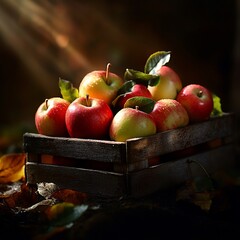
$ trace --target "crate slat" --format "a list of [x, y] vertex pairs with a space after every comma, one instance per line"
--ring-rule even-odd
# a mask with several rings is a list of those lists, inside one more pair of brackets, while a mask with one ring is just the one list
[[92, 170], [79, 168], [58, 166], [56, 165], [39, 164], [37, 163], [27, 162], [26, 164], [27, 180], [29, 184], [34, 184], [43, 182], [56, 183], [61, 188], [66, 188], [88, 193], [98, 196], [102, 196], [117, 197], [124, 196], [127, 191], [126, 179], [124, 174], [102, 171]]
[[[234, 115], [230, 113], [226, 113], [219, 117], [215, 117], [203, 122], [189, 125], [185, 127], [158, 133], [148, 137], [131, 139], [124, 142], [118, 142], [107, 140], [82, 139], [70, 138], [52, 137], [31, 133], [25, 133], [23, 137], [24, 143], [24, 149], [27, 154], [26, 169], [26, 178], [28, 183], [33, 184], [41, 182], [52, 182], [57, 184], [61, 188], [68, 188], [103, 197], [122, 197], [126, 196], [139, 197], [150, 194], [161, 189], [175, 186], [184, 182], [189, 178], [189, 161], [194, 161], [191, 164], [192, 173], [197, 175], [205, 172], [197, 164], [201, 164], [209, 174], [211, 174], [230, 165], [234, 166], [234, 146], [233, 142], [234, 120]], [[52, 160], [55, 155], [58, 161], [52, 163], [48, 162], [48, 156]], [[63, 157], [64, 163], [57, 162]]]
[[210, 120], [199, 123], [189, 125], [185, 127], [167, 131], [150, 136], [146, 138], [138, 139], [134, 139], [127, 142], [127, 150], [128, 162], [140, 161], [143, 159], [147, 159], [156, 156], [162, 155], [191, 147], [203, 143], [216, 139], [231, 136], [233, 132], [233, 114], [225, 114], [220, 117], [211, 118]]
[[106, 141], [100, 140], [79, 139], [73, 138], [53, 137], [32, 133], [25, 133], [23, 137], [24, 143], [24, 148], [26, 152], [38, 154], [47, 154], [52, 155], [72, 158], [79, 159], [86, 159], [99, 161], [122, 162], [126, 162], [125, 158], [126, 154], [125, 144], [121, 142]]
[[[184, 158], [173, 161], [166, 162], [140, 171], [129, 174], [129, 191], [132, 196], [138, 197], [146, 195], [154, 192], [160, 189], [165, 189], [179, 185], [183, 183], [192, 177], [201, 176], [206, 175], [204, 171], [197, 163], [199, 163], [201, 164], [210, 176], [215, 173], [224, 169], [230, 168], [235, 164], [234, 146], [230, 144], [221, 147], [197, 154]], [[190, 171], [189, 166], [191, 169], [192, 175], [191, 177]], [[189, 161], [194, 161], [190, 164]]]

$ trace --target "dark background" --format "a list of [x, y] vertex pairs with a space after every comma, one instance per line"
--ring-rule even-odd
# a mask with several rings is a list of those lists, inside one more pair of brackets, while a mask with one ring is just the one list
[[112, 66], [111, 71], [123, 76], [125, 69], [130, 68], [142, 70], [149, 55], [160, 50], [171, 51], [171, 59], [168, 65], [175, 69], [181, 78], [184, 86], [190, 83], [200, 83], [214, 92], [221, 98], [223, 110], [227, 112], [233, 111], [238, 113], [239, 109], [238, 91], [239, 87], [238, 78], [240, 60], [239, 39], [239, 0], [201, 0], [197, 1], [187, 0], [149, 0], [142, 3], [138, 1], [98, 1], [94, 0], [82, 1], [73, 0], [67, 1], [56, 0], [42, 1], [27, 1], [1, 0], [0, 5], [0, 75], [1, 81], [0, 108], [1, 112], [0, 123], [0, 134], [5, 134], [13, 129], [20, 128], [20, 134], [25, 131], [35, 131], [34, 116], [37, 107], [47, 98], [60, 95], [58, 84], [59, 77], [70, 80], [77, 88], [84, 75], [93, 70], [104, 69], [107, 63], [111, 62]]

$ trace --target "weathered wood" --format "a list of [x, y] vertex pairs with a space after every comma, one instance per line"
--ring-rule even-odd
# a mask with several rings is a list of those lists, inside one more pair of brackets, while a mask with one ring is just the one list
[[229, 136], [233, 134], [233, 114], [225, 114], [221, 117], [210, 118], [210, 120], [199, 123], [189, 125], [185, 127], [159, 133], [149, 137], [140, 139], [134, 139], [127, 141], [127, 161], [130, 162], [139, 161], [153, 157], [188, 148], [206, 142], [210, 141], [214, 139], [221, 138]]
[[[24, 149], [27, 154], [26, 171], [27, 183], [34, 184], [40, 182], [54, 182], [61, 188], [68, 188], [73, 189], [97, 196], [108, 197], [121, 197], [125, 196], [140, 197], [162, 189], [175, 186], [182, 183], [190, 178], [189, 169], [193, 175], [204, 174], [204, 171], [198, 166], [203, 166], [206, 171], [211, 174], [230, 165], [234, 165], [234, 148], [232, 136], [234, 131], [233, 126], [233, 114], [224, 114], [223, 116], [214, 118], [204, 122], [189, 125], [185, 127], [156, 134], [148, 137], [132, 139], [125, 142], [119, 142], [103, 140], [64, 138], [49, 137], [37, 134], [28, 133], [24, 134]], [[64, 162], [64, 166], [57, 162], [57, 165], [44, 164], [41, 159], [46, 158], [46, 164], [49, 156], [63, 157]], [[99, 164], [102, 165], [99, 169]]]
[[115, 162], [126, 162], [125, 158], [126, 154], [125, 144], [121, 142], [105, 141], [101, 140], [83, 139], [70, 138], [56, 137], [51, 137], [43, 135], [31, 133], [25, 133], [23, 137], [24, 143], [24, 148], [26, 152], [38, 154], [47, 154], [52, 155], [72, 158], [79, 159], [85, 159], [98, 161]]
[[[160, 189], [165, 189], [179, 185], [183, 183], [192, 177], [197, 176], [201, 176], [207, 174], [203, 171], [205, 169], [209, 175], [213, 174], [221, 170], [234, 166], [235, 160], [234, 149], [234, 145], [226, 145], [218, 148], [197, 154], [184, 158], [160, 164], [156, 166], [150, 167], [140, 171], [128, 174], [129, 191], [131, 196], [140, 197], [154, 192]], [[204, 167], [203, 170], [199, 164], [200, 164]]]
[[40, 154], [47, 154], [72, 158], [121, 163], [128, 163], [142, 161], [157, 156], [176, 151], [200, 144], [218, 138], [226, 137], [231, 135], [233, 131], [233, 114], [225, 114], [221, 117], [216, 117], [204, 122], [189, 125], [185, 127], [159, 133], [148, 137], [132, 139], [125, 142], [107, 141], [101, 140], [83, 139], [52, 137], [37, 134], [29, 133], [24, 134], [24, 148], [26, 152]]
[[26, 163], [27, 180], [29, 184], [34, 184], [44, 182], [55, 183], [61, 188], [66, 188], [79, 191], [98, 196], [120, 197], [125, 195], [127, 191], [126, 179], [124, 174], [108, 172], [104, 171], [92, 170], [79, 168], [58, 166], [54, 165], [39, 164], [30, 162]]

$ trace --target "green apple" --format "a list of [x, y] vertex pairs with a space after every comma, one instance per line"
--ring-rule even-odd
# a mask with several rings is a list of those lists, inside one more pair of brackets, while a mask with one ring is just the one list
[[79, 96], [84, 98], [87, 94], [88, 95], [92, 98], [102, 99], [103, 100], [109, 105], [111, 105], [112, 101], [116, 98], [117, 94], [118, 91], [123, 84], [124, 82], [122, 78], [116, 74], [109, 71], [109, 67], [110, 65], [109, 63], [106, 70], [97, 70], [90, 72], [86, 75], [84, 77], [80, 83], [79, 88]]
[[178, 74], [171, 68], [167, 66], [163, 66], [157, 70], [155, 74], [160, 76], [160, 79], [157, 85], [153, 86], [148, 86], [148, 88], [151, 94], [153, 99], [157, 101], [161, 99], [175, 99], [178, 93], [182, 88], [182, 82]]
[[131, 138], [144, 137], [152, 135], [156, 133], [156, 127], [155, 123], [153, 119], [149, 114], [139, 110], [136, 108], [123, 108], [115, 114], [115, 115], [110, 126], [109, 133], [111, 140], [120, 141], [118, 142], [123, 142]]

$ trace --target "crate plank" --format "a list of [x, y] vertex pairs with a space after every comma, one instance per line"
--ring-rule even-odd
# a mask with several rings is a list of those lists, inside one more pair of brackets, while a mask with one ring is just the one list
[[52, 137], [30, 133], [24, 133], [24, 148], [26, 152], [40, 154], [47, 154], [80, 159], [84, 159], [102, 161], [120, 163], [128, 163], [142, 161], [157, 156], [176, 151], [200, 144], [218, 138], [226, 137], [231, 135], [233, 131], [233, 114], [225, 114], [220, 117], [216, 117], [204, 122], [189, 125], [185, 127], [158, 133], [149, 137], [132, 139], [125, 142], [107, 141], [101, 140], [83, 139]]
[[185, 127], [167, 131], [159, 133], [149, 137], [145, 138], [138, 139], [134, 139], [127, 141], [127, 154], [128, 158], [127, 161], [130, 162], [140, 161], [143, 159], [147, 159], [152, 157], [157, 156], [184, 149], [219, 138], [230, 136], [233, 134], [233, 114], [225, 114], [220, 117], [211, 118], [210, 120], [199, 123], [192, 124]]
[[23, 137], [24, 142], [24, 146], [25, 152], [39, 154], [47, 154], [52, 155], [72, 158], [79, 159], [85, 159], [98, 161], [117, 162], [126, 162], [126, 152], [125, 143], [109, 141], [85, 139], [68, 138], [58, 137], [51, 137], [43, 135], [31, 133], [25, 133]]
[[57, 165], [37, 164], [39, 163], [26, 162], [27, 182], [30, 184], [34, 184], [44, 182], [55, 183], [61, 188], [65, 188], [79, 191], [98, 196], [115, 197], [120, 197], [125, 195], [127, 191], [126, 179], [124, 174], [116, 173], [109, 172], [105, 171], [92, 170], [79, 168], [58, 166]]
[[[204, 166], [208, 173], [211, 174], [234, 163], [234, 147], [233, 140], [234, 114], [227, 113], [220, 117], [216, 117], [204, 122], [189, 125], [185, 127], [159, 133], [148, 137], [140, 138], [130, 139], [125, 142], [119, 142], [107, 140], [80, 139], [72, 138], [50, 137], [38, 134], [30, 133], [24, 133], [24, 149], [27, 154], [26, 171], [26, 178], [28, 183], [33, 184], [41, 182], [54, 182], [61, 188], [68, 188], [88, 193], [89, 194], [104, 197], [122, 197], [126, 196], [139, 197], [150, 194], [156, 191], [181, 184], [190, 177], [189, 172], [191, 168], [191, 174], [202, 174], [205, 172], [199, 166]], [[66, 165], [44, 164], [42, 160], [44, 156], [69, 158], [63, 163]], [[110, 166], [110, 168], [105, 168], [95, 163]], [[73, 165], [69, 164], [71, 158]], [[192, 161], [191, 165], [188, 161]], [[77, 162], [75, 166], [75, 159]]]
[[[207, 172], [210, 175], [215, 173], [226, 168], [234, 166], [235, 163], [234, 146], [231, 144], [197, 154], [184, 158], [173, 161], [171, 161], [154, 166], [148, 168], [140, 171], [128, 174], [129, 191], [131, 196], [137, 197], [146, 195], [156, 191], [160, 189], [165, 189], [176, 186], [183, 183], [187, 180], [191, 178], [192, 173], [193, 178], [195, 176], [200, 176], [205, 174], [204, 170], [197, 164], [198, 163], [202, 165]], [[190, 164], [189, 161], [194, 161]], [[191, 166], [191, 173], [189, 168]], [[193, 163], [196, 161], [197, 163]]]

